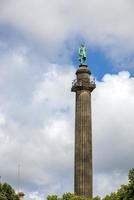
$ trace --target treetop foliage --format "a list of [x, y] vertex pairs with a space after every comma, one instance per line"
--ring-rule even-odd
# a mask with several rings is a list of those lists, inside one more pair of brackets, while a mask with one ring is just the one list
[[5, 183], [4, 184], [0, 183], [0, 200], [19, 200], [18, 195], [17, 196], [14, 190], [9, 184]]

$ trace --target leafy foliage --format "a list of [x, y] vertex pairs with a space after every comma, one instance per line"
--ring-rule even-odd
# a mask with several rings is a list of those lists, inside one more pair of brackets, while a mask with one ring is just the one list
[[121, 187], [116, 191], [118, 192], [114, 192], [109, 195], [107, 195], [103, 198], [98, 197], [98, 196], [91, 199], [78, 196], [75, 196], [77, 195], [70, 193], [66, 193], [62, 195], [64, 196], [60, 197], [56, 196], [57, 195], [48, 196], [47, 200], [134, 200], [134, 168], [129, 170], [128, 180], [128, 182], [129, 180], [128, 185], [121, 185]]
[[0, 182], [0, 200], [19, 200], [18, 195], [17, 196], [14, 190], [10, 185], [6, 183], [2, 184]]
[[117, 191], [116, 193], [110, 193], [112, 194], [108, 197], [110, 198], [105, 198], [102, 200], [134, 200], [134, 169], [130, 169], [132, 170], [129, 170], [129, 174], [128, 177], [129, 181], [128, 185], [121, 185], [121, 186]]
[[[72, 193], [65, 193], [65, 195], [64, 193], [62, 197], [55, 196], [57, 195], [48, 196], [47, 199], [48, 200], [90, 200], [91, 199], [78, 196]], [[92, 200], [100, 200], [102, 199], [99, 197], [94, 197]]]

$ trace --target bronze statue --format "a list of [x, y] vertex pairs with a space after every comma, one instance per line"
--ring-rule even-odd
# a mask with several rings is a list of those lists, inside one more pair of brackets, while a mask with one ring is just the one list
[[86, 52], [87, 50], [85, 46], [83, 45], [85, 44], [81, 44], [80, 48], [79, 49], [79, 60], [81, 65], [85, 65], [86, 61]]

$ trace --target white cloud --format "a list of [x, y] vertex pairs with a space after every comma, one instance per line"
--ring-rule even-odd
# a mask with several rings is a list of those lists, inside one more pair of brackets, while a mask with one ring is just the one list
[[[104, 76], [102, 82], [98, 82], [97, 87], [93, 94], [93, 136], [94, 162], [95, 182], [95, 190], [97, 194], [106, 194], [106, 192], [113, 191], [118, 188], [120, 184], [123, 184], [127, 171], [134, 166], [133, 157], [133, 152], [134, 138], [133, 134], [134, 130], [133, 124], [134, 112], [134, 78], [130, 77], [129, 73], [124, 71], [119, 73], [120, 74], [112, 75], [108, 74]], [[100, 184], [100, 177], [101, 177], [102, 184]], [[118, 176], [123, 177], [119, 178]]]
[[63, 51], [63, 46], [68, 49], [66, 42], [67, 40], [71, 42], [71, 50], [75, 44], [74, 40], [79, 36], [85, 39], [89, 45], [93, 47], [97, 46], [104, 50], [107, 55], [114, 61], [118, 61], [118, 65], [127, 67], [124, 65], [129, 63], [129, 67], [133, 67], [133, 61], [132, 57], [134, 49], [134, 33], [133, 16], [134, 18], [133, 9], [133, 0], [124, 1], [126, 0], [113, 0], [109, 1], [105, 0], [97, 1], [99, 0], [84, 0], [83, 2], [76, 0], [66, 2], [61, 0], [50, 1], [34, 0], [19, 0], [11, 0], [9, 1], [1, 1], [1, 6], [0, 13], [1, 11], [0, 21], [3, 23], [7, 23], [20, 29], [29, 34], [29, 38], [37, 38], [45, 43], [46, 51], [48, 51], [50, 55], [53, 51], [58, 54]]
[[[43, 81], [39, 82], [36, 89], [34, 93], [34, 101], [39, 103], [44, 102], [50, 106], [50, 105], [55, 109], [60, 107], [60, 108], [65, 110], [72, 101], [72, 96], [70, 92], [71, 82], [69, 81], [73, 80], [75, 71], [71, 69], [70, 70], [66, 70], [66, 68], [71, 68], [67, 66], [62, 67], [62, 68], [60, 67], [58, 71], [57, 68], [60, 66], [55, 65], [53, 65], [49, 67], [49, 71], [48, 72], [44, 74]], [[64, 102], [63, 100], [64, 97]], [[69, 92], [66, 92], [67, 91]]]
[[44, 196], [39, 194], [38, 191], [36, 192], [34, 192], [30, 194], [28, 199], [33, 200], [40, 200], [44, 199]]
[[5, 124], [5, 117], [1, 112], [0, 115], [0, 126]]
[[[73, 101], [73, 96], [70, 91], [72, 79], [73, 71], [70, 66], [66, 68], [56, 65], [49, 64], [49, 68], [44, 68], [44, 73], [36, 73], [36, 67], [29, 64], [31, 62], [31, 58], [27, 53], [21, 52], [17, 49], [13, 49], [13, 53], [7, 52], [8, 60], [2, 55], [0, 64], [1, 78], [0, 97], [2, 114], [0, 116], [0, 147], [1, 151], [0, 158], [1, 162], [0, 165], [0, 169], [2, 176], [2, 180], [11, 183], [17, 187], [17, 170], [19, 162], [21, 166], [21, 184], [25, 189], [27, 191], [32, 191], [34, 187], [41, 189], [44, 196], [52, 192], [57, 192], [64, 191], [64, 187], [62, 187], [62, 182], [64, 181], [67, 188], [71, 188], [68, 177], [71, 177], [72, 170], [73, 156], [72, 152], [73, 146], [73, 119], [72, 111]], [[39, 92], [43, 97], [41, 100], [35, 100], [35, 94]], [[20, 55], [21, 61], [18, 62], [18, 56], [15, 55]], [[45, 100], [46, 97], [48, 100], [48, 104]], [[68, 104], [66, 99], [70, 99]], [[46, 83], [48, 87], [44, 87]], [[58, 184], [58, 188], [54, 186]], [[33, 77], [28, 75], [33, 74]], [[45, 92], [47, 95], [43, 96]], [[53, 91], [53, 97], [52, 94], [52, 89]]]

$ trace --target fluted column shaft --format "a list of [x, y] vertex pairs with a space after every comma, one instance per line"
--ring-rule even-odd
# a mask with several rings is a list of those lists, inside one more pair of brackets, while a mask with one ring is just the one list
[[91, 124], [91, 95], [89, 91], [83, 90], [81, 91], [77, 91], [76, 96], [76, 121], [75, 140], [75, 192], [76, 194], [81, 196], [92, 197], [92, 143]]
[[91, 105], [91, 93], [95, 87], [95, 83], [94, 82], [90, 80], [90, 77], [91, 73], [87, 66], [80, 66], [78, 70], [76, 71], [77, 79], [73, 82], [72, 89], [73, 92], [76, 92], [76, 103], [75, 124], [75, 167], [74, 172], [75, 170], [74, 179], [74, 192], [79, 196], [89, 197], [92, 198], [92, 134]]

